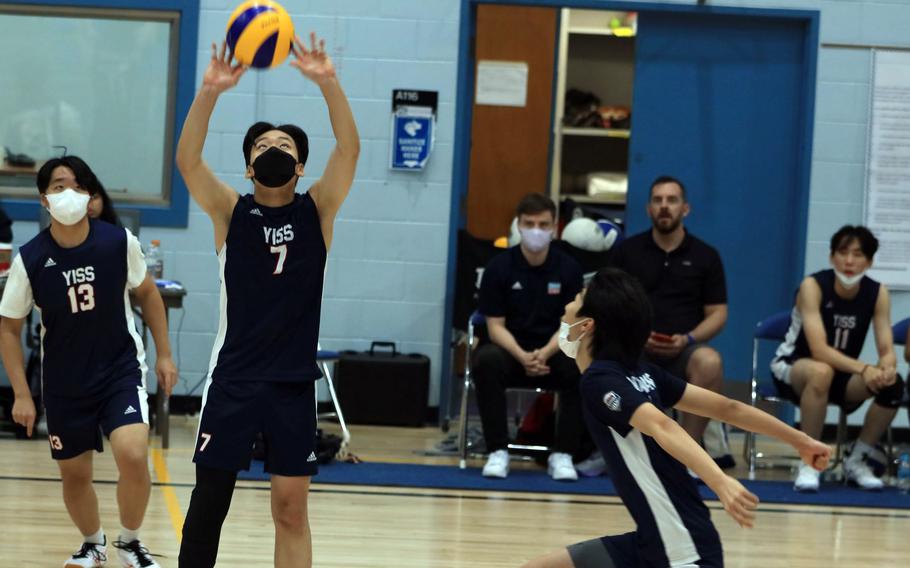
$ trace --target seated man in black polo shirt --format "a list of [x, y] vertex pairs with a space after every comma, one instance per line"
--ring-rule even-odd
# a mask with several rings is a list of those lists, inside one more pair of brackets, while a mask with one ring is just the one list
[[[625, 240], [615, 248], [611, 264], [638, 278], [648, 294], [653, 308], [653, 330], [645, 348], [645, 357], [652, 362], [700, 387], [720, 393], [723, 379], [723, 368], [720, 354], [705, 343], [722, 331], [727, 319], [727, 299], [723, 266], [718, 251], [685, 230], [682, 219], [690, 213], [685, 190], [680, 180], [662, 175], [652, 183], [647, 211], [653, 228]], [[683, 413], [680, 425], [697, 441], [702, 441], [708, 422], [707, 418]], [[734, 464], [727, 451], [718, 452], [713, 447], [708, 450], [723, 468]], [[716, 423], [721, 446], [726, 447], [721, 425]]]
[[556, 209], [552, 199], [542, 194], [529, 194], [518, 204], [517, 213], [521, 242], [493, 258], [484, 270], [477, 309], [485, 316], [490, 342], [480, 347], [476, 352], [473, 364], [474, 380], [487, 449], [490, 453], [482, 474], [487, 477], [506, 478], [509, 470], [506, 388], [517, 386], [538, 386], [559, 391], [556, 425], [555, 450], [548, 458], [548, 474], [556, 480], [577, 480], [571, 456], [577, 448], [583, 431], [578, 384], [580, 375], [576, 364], [559, 350], [558, 333], [565, 304], [571, 302], [584, 285], [582, 269], [575, 260], [550, 245], [555, 227]]

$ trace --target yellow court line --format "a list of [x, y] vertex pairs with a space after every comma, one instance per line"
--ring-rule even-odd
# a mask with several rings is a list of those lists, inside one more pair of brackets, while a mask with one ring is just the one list
[[[161, 488], [176, 537], [178, 544], [182, 541], [183, 515], [175, 492], [173, 487], [164, 484]], [[156, 476], [159, 482], [163, 484], [170, 483], [169, 474], [166, 461], [162, 451], [157, 448], [151, 448], [151, 456]]]

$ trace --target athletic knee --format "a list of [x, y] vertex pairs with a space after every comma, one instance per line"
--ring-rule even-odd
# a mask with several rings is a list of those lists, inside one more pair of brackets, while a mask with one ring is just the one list
[[64, 486], [69, 487], [90, 486], [93, 481], [92, 469], [78, 468], [61, 469], [61, 478]]
[[879, 405], [886, 408], [893, 409], [899, 408], [903, 401], [904, 391], [906, 387], [902, 378], [897, 375], [895, 382], [891, 385], [880, 390], [874, 397], [874, 402]]
[[830, 390], [834, 376], [834, 369], [828, 364], [813, 361], [811, 364], [807, 365], [804, 371], [806, 378], [806, 390], [811, 390], [814, 394], [823, 395], [827, 395]]
[[693, 353], [687, 368], [688, 373], [692, 383], [706, 387], [720, 387], [723, 381], [723, 363], [721, 355], [713, 349], [709, 348], [700, 348]]
[[273, 519], [277, 529], [298, 534], [305, 532], [308, 524], [306, 502], [301, 503], [291, 498], [280, 498], [274, 498], [272, 510]]
[[480, 347], [475, 353], [473, 359], [473, 373], [475, 382], [490, 382], [503, 374], [503, 356], [510, 356], [501, 348], [492, 343], [488, 343]]
[[148, 471], [148, 454], [147, 447], [132, 447], [121, 449], [118, 453], [117, 461], [121, 469], [127, 469], [133, 472], [139, 473]]

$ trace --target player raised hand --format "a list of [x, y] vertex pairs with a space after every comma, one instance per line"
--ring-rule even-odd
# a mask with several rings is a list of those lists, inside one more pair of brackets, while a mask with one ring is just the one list
[[291, 50], [295, 57], [289, 64], [296, 68], [305, 76], [317, 84], [321, 84], [336, 77], [335, 68], [333, 63], [325, 50], [325, 40], [317, 38], [315, 32], [310, 32], [310, 48], [308, 49], [299, 37], [295, 35]]
[[205, 72], [203, 79], [203, 85], [211, 88], [220, 93], [236, 86], [247, 67], [239, 63], [231, 65], [232, 55], [227, 52], [226, 42], [223, 41], [219, 50], [214, 42], [212, 45], [212, 56], [208, 67]]

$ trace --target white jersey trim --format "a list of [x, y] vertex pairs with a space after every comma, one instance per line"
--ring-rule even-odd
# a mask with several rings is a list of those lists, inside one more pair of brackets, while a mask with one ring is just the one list
[[213, 375], [216, 368], [220, 352], [224, 345], [228, 325], [227, 312], [227, 302], [228, 304], [227, 290], [225, 282], [225, 271], [227, 251], [227, 243], [225, 243], [218, 254], [220, 286], [219, 325], [210, 360], [209, 371], [208, 375], [210, 379]]
[[16, 319], [25, 318], [31, 311], [34, 304], [33, 292], [31, 287], [29, 278], [22, 259], [21, 253], [13, 259], [0, 304], [0, 316]]
[[694, 564], [700, 559], [694, 542], [679, 513], [670, 499], [663, 483], [655, 471], [640, 431], [632, 429], [625, 438], [619, 434], [611, 427], [610, 431], [616, 443], [622, 457], [634, 480], [641, 490], [654, 517], [664, 548], [665, 553], [671, 566], [675, 567]]
[[795, 307], [791, 310], [790, 325], [783, 341], [776, 350], [774, 358], [771, 365], [772, 371], [779, 380], [789, 384], [789, 372], [784, 372], [783, 367], [777, 364], [782, 362], [781, 360], [789, 357], [795, 352], [796, 344], [802, 330], [802, 321], [800, 311]]
[[[146, 355], [142, 339], [138, 333], [136, 327], [129, 295], [129, 283], [124, 288], [123, 298], [124, 298], [125, 321], [127, 330], [134, 342], [136, 350], [136, 358], [141, 374], [141, 387], [147, 390], [147, 374], [148, 368], [146, 362]], [[147, 420], [148, 410], [147, 403], [143, 410], [143, 417]]]

